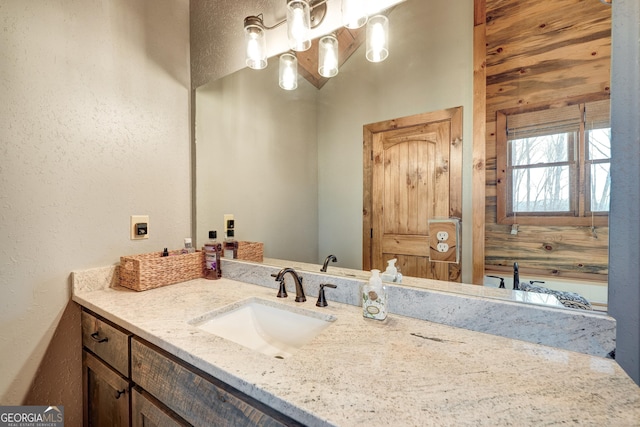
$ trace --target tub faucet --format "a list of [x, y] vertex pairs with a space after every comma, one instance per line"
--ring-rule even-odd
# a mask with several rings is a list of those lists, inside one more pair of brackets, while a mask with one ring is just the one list
[[320, 271], [322, 272], [326, 272], [327, 271], [328, 263], [331, 262], [337, 262], [337, 259], [335, 255], [329, 255], [325, 260], [323, 266]]
[[[305, 302], [306, 300], [302, 283], [303, 279], [299, 276], [293, 268], [284, 268], [275, 276], [275, 280], [279, 282], [282, 286], [284, 283], [284, 277], [286, 273], [290, 273], [294, 279], [296, 292], [296, 296], [295, 301], [298, 302]], [[286, 291], [284, 295], [286, 297]], [[280, 298], [280, 293], [278, 295]]]
[[519, 267], [517, 262], [514, 262], [513, 269], [513, 290], [518, 290], [520, 289], [519, 284], [520, 280], [519, 279]]
[[495, 278], [500, 280], [498, 288], [506, 289], [505, 288], [504, 278], [499, 276], [491, 275], [487, 275], [487, 277]]

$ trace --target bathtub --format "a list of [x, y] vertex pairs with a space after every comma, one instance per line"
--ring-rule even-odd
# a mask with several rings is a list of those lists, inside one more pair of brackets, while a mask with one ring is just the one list
[[[582, 281], [575, 279], [566, 279], [554, 278], [548, 279], [536, 277], [532, 277], [520, 275], [520, 282], [528, 282], [532, 280], [539, 280], [545, 282], [536, 284], [551, 289], [561, 291], [574, 292], [586, 298], [593, 306], [595, 310], [606, 311], [608, 296], [608, 287], [606, 282]], [[484, 286], [493, 287], [498, 287], [500, 280], [486, 275], [484, 277]], [[497, 276], [504, 277], [505, 286], [508, 290], [513, 288], [513, 279], [512, 275], [496, 274], [492, 275]]]

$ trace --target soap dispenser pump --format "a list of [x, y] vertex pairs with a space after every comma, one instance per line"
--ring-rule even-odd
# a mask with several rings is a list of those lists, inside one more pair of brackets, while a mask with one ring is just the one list
[[372, 274], [368, 282], [362, 287], [362, 297], [363, 317], [378, 320], [385, 320], [387, 316], [387, 291], [385, 286], [383, 285], [379, 270], [374, 269], [370, 271]]
[[395, 263], [397, 262], [397, 258], [395, 258], [390, 260], [389, 259], [387, 267], [385, 271], [381, 276], [382, 280], [388, 282], [396, 282], [397, 278], [397, 267], [396, 269]]

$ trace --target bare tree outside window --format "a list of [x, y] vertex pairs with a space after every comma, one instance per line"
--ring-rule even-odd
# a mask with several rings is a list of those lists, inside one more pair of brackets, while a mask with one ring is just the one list
[[576, 136], [570, 132], [509, 140], [512, 190], [512, 212], [571, 212], [571, 169], [574, 163], [570, 159], [570, 144]]
[[611, 132], [610, 128], [603, 128], [601, 129], [593, 129], [587, 132], [588, 150], [588, 162], [590, 166], [590, 183], [589, 187], [590, 191], [590, 208], [591, 212], [608, 212], [610, 201], [610, 187], [611, 183], [610, 170], [611, 142]]

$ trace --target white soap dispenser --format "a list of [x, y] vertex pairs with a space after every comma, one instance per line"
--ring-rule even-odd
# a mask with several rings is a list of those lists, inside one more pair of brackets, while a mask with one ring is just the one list
[[395, 258], [388, 261], [388, 265], [385, 271], [381, 276], [382, 280], [388, 282], [396, 282], [397, 280], [397, 269], [395, 266], [397, 259]]
[[362, 291], [362, 297], [363, 317], [378, 320], [384, 320], [387, 316], [387, 291], [385, 286], [383, 285], [379, 270], [375, 269], [371, 270], [372, 274], [368, 283], [363, 286]]

